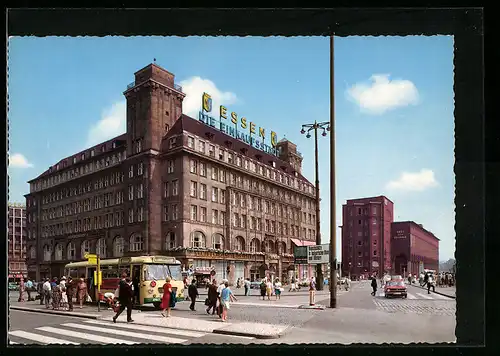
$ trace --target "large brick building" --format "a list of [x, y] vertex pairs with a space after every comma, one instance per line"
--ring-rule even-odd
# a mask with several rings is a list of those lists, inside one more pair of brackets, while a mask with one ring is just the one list
[[351, 274], [351, 278], [376, 273], [380, 276], [391, 269], [391, 224], [393, 221], [393, 202], [384, 196], [373, 197], [349, 200], [343, 205], [342, 214], [342, 224], [341, 228], [342, 244], [342, 272], [345, 274]]
[[129, 85], [124, 93], [127, 101], [127, 133], [61, 160], [30, 182], [30, 193], [26, 195], [28, 239], [28, 268], [35, 278], [52, 275], [61, 275], [63, 266], [70, 261], [82, 260], [85, 252], [97, 252], [103, 257], [130, 255], [171, 255], [182, 261], [183, 267], [206, 272], [215, 268], [217, 278], [227, 275], [232, 282], [239, 277], [259, 278], [266, 274], [282, 276], [293, 270], [293, 246], [315, 242], [315, 187], [301, 175], [302, 157], [293, 143], [283, 140], [275, 143], [277, 155], [264, 152], [201, 121], [182, 114], [183, 91], [174, 81], [174, 75], [153, 63], [135, 73], [135, 82]]
[[410, 273], [418, 275], [420, 263], [426, 269], [434, 270], [438, 271], [439, 267], [439, 240], [434, 234], [423, 227], [423, 226], [412, 221], [403, 221], [392, 223], [392, 240], [391, 244], [393, 265], [394, 265], [394, 272], [402, 275]]
[[14, 279], [16, 280], [21, 278], [21, 276], [26, 277], [27, 273], [26, 258], [26, 212], [24, 204], [14, 203], [8, 203], [8, 259], [9, 279]]

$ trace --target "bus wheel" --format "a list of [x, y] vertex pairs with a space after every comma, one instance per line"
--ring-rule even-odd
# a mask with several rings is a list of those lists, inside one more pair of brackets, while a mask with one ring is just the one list
[[162, 302], [153, 302], [153, 304], [155, 308], [156, 309], [160, 309], [161, 303]]

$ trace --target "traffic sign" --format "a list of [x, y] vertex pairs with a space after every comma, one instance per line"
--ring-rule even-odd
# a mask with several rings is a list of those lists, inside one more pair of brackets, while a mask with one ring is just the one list
[[97, 257], [89, 257], [88, 259], [88, 263], [91, 264], [97, 264]]
[[308, 264], [308, 251], [307, 246], [298, 246], [294, 247], [294, 264], [298, 265], [299, 264]]
[[330, 259], [330, 244], [321, 244], [323, 245], [308, 246], [307, 249], [307, 256], [308, 264], [325, 264], [329, 263]]
[[92, 258], [96, 259], [97, 257], [97, 255], [95, 254], [85, 253], [84, 256], [85, 259], [89, 259]]

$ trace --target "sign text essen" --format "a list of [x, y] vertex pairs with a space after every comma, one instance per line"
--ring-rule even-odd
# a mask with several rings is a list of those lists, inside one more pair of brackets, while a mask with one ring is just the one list
[[[272, 130], [270, 134], [270, 146], [264, 143], [266, 136], [264, 128], [255, 126], [257, 125], [253, 122], [249, 122], [245, 117], [238, 118], [237, 113], [231, 112], [229, 119], [234, 126], [227, 124], [228, 117], [227, 108], [221, 105], [219, 119], [218, 121], [206, 113], [211, 113], [212, 107], [212, 100], [210, 95], [206, 93], [203, 93], [202, 100], [202, 111], [199, 112], [199, 120], [205, 124], [218, 129], [224, 133], [242, 141], [251, 146], [269, 154], [278, 155], [277, 142], [278, 144], [277, 134]], [[247, 131], [238, 131], [238, 126]], [[257, 137], [251, 137], [254, 133]]]

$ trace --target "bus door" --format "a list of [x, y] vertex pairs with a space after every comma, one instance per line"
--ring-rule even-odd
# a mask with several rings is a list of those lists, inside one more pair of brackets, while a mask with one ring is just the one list
[[140, 302], [140, 292], [141, 272], [141, 265], [139, 264], [134, 264], [131, 269], [131, 273], [130, 277], [133, 284], [134, 292], [134, 302], [137, 304], [141, 303]]
[[87, 284], [88, 292], [92, 299], [92, 301], [97, 301], [97, 290], [94, 281], [94, 272], [96, 271], [96, 267], [88, 267], [87, 272]]

